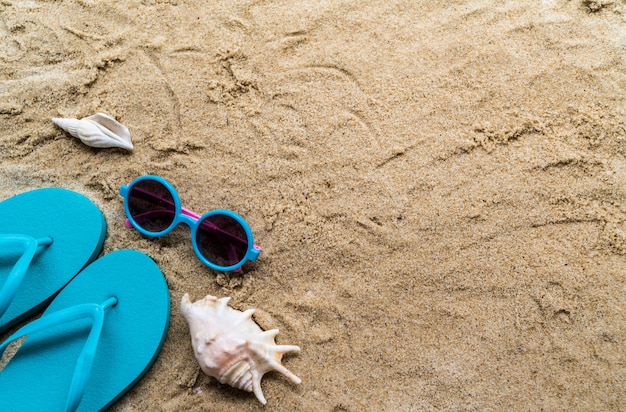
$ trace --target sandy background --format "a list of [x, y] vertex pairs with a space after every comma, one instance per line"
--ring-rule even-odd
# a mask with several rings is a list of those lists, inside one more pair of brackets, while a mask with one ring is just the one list
[[[304, 381], [299, 387], [274, 372], [262, 380], [269, 411], [548, 410], [626, 410], [626, 1], [291, 1], [32, 1], [0, 0], [0, 199], [38, 187], [59, 186], [83, 192], [102, 208], [109, 226], [104, 252], [133, 247], [152, 256], [162, 268], [172, 295], [171, 327], [161, 355], [147, 376], [112, 410], [159, 410], [254, 411], [264, 409], [253, 395], [217, 383], [198, 369], [178, 303], [186, 291], [195, 300], [207, 294], [231, 297], [235, 309], [257, 308], [255, 319], [265, 329], [280, 328], [277, 343], [300, 345], [302, 353], [284, 357], [284, 364]], [[247, 218], [264, 253], [239, 276], [215, 273], [195, 259], [185, 227], [155, 241], [125, 228], [119, 186], [147, 173], [159, 174], [176, 185], [185, 206], [201, 213], [214, 208], [232, 209]], [[50, 117], [85, 117], [101, 110], [130, 128], [136, 151], [90, 149], [55, 126]]]

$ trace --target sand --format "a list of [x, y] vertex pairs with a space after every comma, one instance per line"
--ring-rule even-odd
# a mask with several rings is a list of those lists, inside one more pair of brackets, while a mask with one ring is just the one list
[[[172, 305], [171, 324], [163, 350], [151, 371], [111, 410], [218, 411], [617, 410], [626, 410], [626, 7], [625, 1], [340, 1], [31, 1], [1, 0], [0, 11], [0, 199], [43, 186], [65, 187], [85, 194], [103, 210], [109, 227], [103, 254], [127, 247], [145, 252], [159, 264], [168, 282]], [[230, 296], [235, 309], [258, 308], [254, 318], [263, 329], [280, 328], [277, 343], [300, 345], [302, 353], [284, 356], [284, 364], [303, 380], [299, 386], [272, 372], [261, 383], [268, 403], [264, 409], [252, 394], [222, 385], [198, 370], [179, 303], [184, 292], [197, 300], [205, 295]], [[148, 173], [161, 175], [176, 185], [185, 206], [200, 213], [217, 208], [232, 209], [246, 218], [264, 252], [240, 274], [221, 274], [208, 269], [195, 258], [185, 226], [158, 240], [125, 228], [119, 186]], [[131, 129], [135, 151], [89, 148], [54, 125], [51, 117], [82, 117], [104, 111]]]

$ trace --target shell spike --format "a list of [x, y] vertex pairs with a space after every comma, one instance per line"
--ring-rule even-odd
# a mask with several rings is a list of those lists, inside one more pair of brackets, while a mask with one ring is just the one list
[[223, 309], [227, 307], [229, 302], [232, 299], [229, 297], [223, 297], [225, 298], [217, 299], [217, 304], [216, 306]]
[[279, 362], [273, 362], [272, 365], [273, 369], [283, 375], [295, 384], [299, 384], [301, 383], [301, 379], [299, 378]]
[[249, 309], [242, 313], [242, 318], [246, 320], [250, 320], [252, 319], [252, 315], [255, 313], [255, 309]]
[[262, 391], [261, 385], [260, 384], [262, 376], [258, 376], [260, 375], [255, 371], [253, 371], [252, 374], [253, 377], [252, 382], [253, 392], [259, 401], [265, 406], [267, 402]]
[[279, 345], [273, 349], [278, 353], [283, 354], [291, 352], [300, 352], [300, 350], [301, 350], [299, 346], [291, 345]]
[[278, 335], [279, 331], [279, 329], [273, 329], [265, 331], [264, 330], [263, 334], [265, 337], [269, 339], [273, 342], [275, 337]]
[[208, 295], [207, 296], [199, 301], [199, 304], [204, 305], [210, 306], [214, 306], [216, 304], [217, 300], [218, 299], [212, 296]]
[[185, 293], [182, 298], [181, 300], [181, 304], [191, 304], [191, 301], [188, 293]]

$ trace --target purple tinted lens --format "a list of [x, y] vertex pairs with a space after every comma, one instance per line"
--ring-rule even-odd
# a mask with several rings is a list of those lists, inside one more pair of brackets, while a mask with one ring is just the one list
[[248, 250], [248, 241], [246, 233], [241, 224], [235, 219], [229, 216], [222, 214], [217, 214], [206, 217], [200, 224], [197, 231], [196, 239], [198, 247], [202, 255], [209, 261], [214, 264], [225, 267], [235, 265], [243, 260]]
[[175, 217], [175, 203], [172, 195], [168, 189], [164, 185], [157, 181], [153, 180], [142, 180], [133, 185], [128, 196], [128, 205], [131, 217], [139, 225], [145, 230], [151, 232], [160, 232], [168, 228], [172, 223]]

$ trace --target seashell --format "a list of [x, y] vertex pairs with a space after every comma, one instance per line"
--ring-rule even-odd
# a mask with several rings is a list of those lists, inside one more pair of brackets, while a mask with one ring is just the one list
[[99, 148], [106, 148], [117, 147], [129, 150], [133, 150], [133, 146], [128, 128], [121, 124], [111, 117], [103, 113], [96, 113], [95, 115], [89, 116], [82, 119], [64, 118], [52, 118], [52, 121], [58, 126], [73, 136], [78, 138], [84, 143], [89, 146]]
[[300, 347], [291, 345], [276, 345], [274, 339], [279, 329], [264, 331], [252, 320], [253, 309], [242, 312], [228, 306], [229, 297], [219, 299], [210, 295], [201, 300], [191, 303], [189, 295], [185, 294], [181, 301], [181, 310], [189, 325], [192, 345], [196, 359], [204, 373], [232, 386], [255, 394], [259, 401], [265, 405], [266, 401], [261, 388], [261, 380], [264, 374], [272, 370], [280, 372], [295, 384], [299, 384], [301, 380], [281, 364], [282, 355], [289, 352], [300, 352]]

